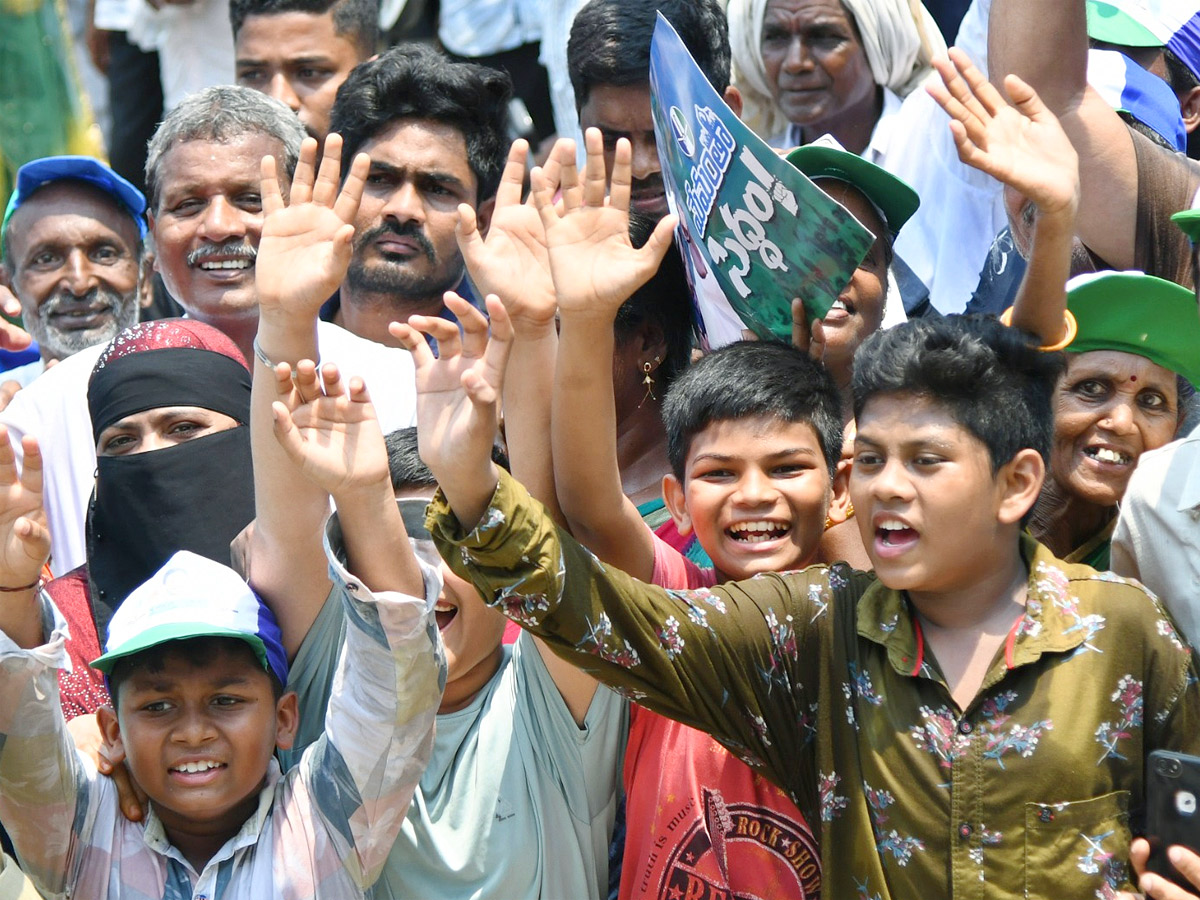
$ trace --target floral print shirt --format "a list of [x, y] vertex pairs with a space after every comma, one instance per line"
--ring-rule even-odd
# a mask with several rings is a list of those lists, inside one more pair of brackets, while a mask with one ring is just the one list
[[1142, 815], [1145, 756], [1158, 748], [1200, 753], [1200, 696], [1192, 654], [1155, 598], [1135, 582], [1060, 561], [1031, 538], [1022, 538], [1021, 551], [1030, 571], [1026, 610], [993, 662], [975, 699], [961, 710], [952, 698], [906, 596], [845, 565], [822, 566], [694, 591], [669, 591], [647, 585], [605, 565], [559, 530], [515, 481], [503, 474], [490, 508], [474, 531], [465, 535], [441, 496], [431, 506], [430, 525], [446, 559], [494, 604], [591, 674], [652, 709], [709, 733], [785, 789], [812, 823], [820, 822], [826, 896], [834, 898], [1108, 898], [1129, 887], [1128, 848]]

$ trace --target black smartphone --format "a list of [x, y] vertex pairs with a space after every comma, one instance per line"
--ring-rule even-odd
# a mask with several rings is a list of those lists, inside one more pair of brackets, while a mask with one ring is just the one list
[[1167, 848], [1173, 845], [1181, 845], [1200, 853], [1200, 757], [1160, 750], [1150, 754], [1148, 765], [1146, 836], [1150, 844], [1148, 870], [1168, 879], [1190, 893], [1196, 893], [1197, 887], [1178, 873], [1171, 864], [1166, 855]]

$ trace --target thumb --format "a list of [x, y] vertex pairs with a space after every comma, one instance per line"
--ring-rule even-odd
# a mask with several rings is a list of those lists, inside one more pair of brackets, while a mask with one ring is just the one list
[[1053, 116], [1034, 89], [1026, 82], [1015, 74], [1009, 74], [1004, 81], [1005, 91], [1011, 101], [1021, 114], [1030, 119], [1037, 120], [1045, 116]]
[[290, 412], [282, 402], [274, 401], [271, 408], [273, 430], [277, 441], [288, 457], [296, 464], [302, 464], [304, 457], [304, 443], [296, 427]]

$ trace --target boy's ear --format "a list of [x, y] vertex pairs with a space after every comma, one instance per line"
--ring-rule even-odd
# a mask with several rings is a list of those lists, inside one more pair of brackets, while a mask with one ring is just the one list
[[1021, 450], [997, 472], [998, 503], [997, 516], [1002, 524], [1017, 524], [1035, 504], [1042, 487], [1045, 476], [1045, 464], [1040, 454], [1030, 447]]
[[838, 525], [848, 520], [853, 509], [850, 499], [849, 490], [849, 478], [852, 461], [844, 458], [838, 462], [832, 482], [830, 501], [827, 516], [830, 525]]
[[673, 519], [679, 533], [686, 536], [692, 532], [692, 523], [686, 507], [684, 490], [681, 481], [673, 474], [668, 474], [663, 477], [662, 493], [665, 504]]
[[119, 764], [125, 757], [125, 750], [122, 741], [117, 713], [111, 706], [106, 705], [98, 707], [96, 718], [105, 747], [105, 755], [113, 765]]
[[276, 745], [278, 749], [287, 750], [291, 749], [294, 744], [299, 725], [298, 696], [295, 691], [287, 691], [277, 703], [276, 716]]

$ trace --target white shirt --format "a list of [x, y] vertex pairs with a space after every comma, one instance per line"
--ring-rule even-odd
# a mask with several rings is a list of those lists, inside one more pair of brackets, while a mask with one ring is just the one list
[[495, 54], [540, 41], [542, 36], [542, 21], [544, 14], [544, 0], [441, 0], [438, 35], [440, 41], [448, 51], [462, 57], [477, 57]]
[[[85, 522], [96, 471], [95, 445], [87, 401], [87, 387], [94, 364], [107, 344], [101, 344], [76, 353], [44, 373], [28, 387], [17, 393], [6, 410], [0, 413], [0, 424], [7, 425], [19, 463], [23, 457], [19, 439], [27, 433], [38, 438], [44, 461], [44, 501], [52, 543], [51, 569], [57, 577], [86, 562]], [[360, 376], [367, 385], [384, 433], [416, 424], [415, 372], [410, 354], [402, 349], [388, 347], [354, 335], [333, 323], [318, 322], [318, 340], [322, 361], [336, 363], [345, 377]]]
[[1200, 646], [1200, 428], [1180, 440], [1142, 454], [1125, 493], [1112, 542], [1111, 565], [1114, 572], [1137, 579], [1158, 596], [1193, 646]]

